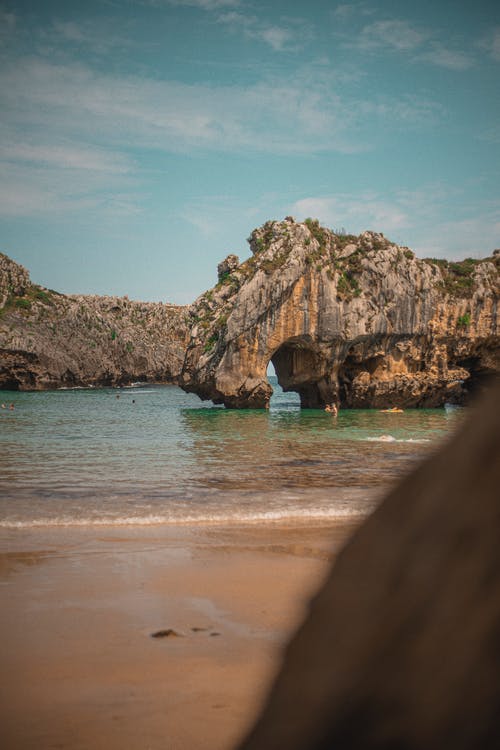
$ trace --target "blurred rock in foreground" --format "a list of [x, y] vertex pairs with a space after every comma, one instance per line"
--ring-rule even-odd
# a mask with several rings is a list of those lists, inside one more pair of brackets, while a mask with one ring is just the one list
[[260, 718], [240, 750], [304, 750], [404, 748], [431, 750], [500, 747], [500, 389], [495, 390], [471, 415], [460, 431], [443, 449], [403, 480], [353, 536], [339, 556], [325, 584], [312, 603], [309, 616], [288, 647], [283, 666]]

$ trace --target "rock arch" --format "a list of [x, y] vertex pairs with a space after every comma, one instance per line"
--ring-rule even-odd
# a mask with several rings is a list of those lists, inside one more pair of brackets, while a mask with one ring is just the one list
[[275, 370], [278, 382], [285, 392], [296, 391], [299, 395], [302, 408], [322, 408], [336, 397], [337, 391], [335, 383], [328, 375], [328, 364], [325, 359], [320, 346], [307, 335], [288, 338], [274, 352], [270, 358]]
[[[302, 407], [320, 408], [337, 396], [344, 407], [437, 406], [449, 401], [459, 403], [468, 395], [465, 385], [472, 372], [499, 372], [500, 364], [497, 306], [498, 296], [498, 257], [465, 265], [456, 277], [443, 266], [416, 259], [409, 249], [396, 246], [380, 234], [366, 232], [358, 237], [337, 235], [311, 220], [297, 224], [290, 216], [284, 222], [269, 222], [253, 232], [249, 240], [253, 256], [241, 264], [233, 254], [219, 265], [219, 283], [203, 295], [190, 307], [191, 333], [181, 376], [182, 388], [232, 408], [266, 408], [273, 391], [265, 373], [271, 360], [283, 390], [299, 392]], [[477, 365], [478, 352], [487, 352], [487, 361], [482, 353], [481, 368]]]

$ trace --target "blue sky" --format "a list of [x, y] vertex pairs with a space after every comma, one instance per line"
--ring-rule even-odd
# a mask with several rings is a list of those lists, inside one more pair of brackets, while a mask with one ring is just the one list
[[29, 268], [34, 281], [67, 293], [129, 294], [130, 298], [188, 303], [216, 281], [216, 264], [230, 251], [247, 258], [249, 231], [269, 219], [318, 217], [325, 225], [356, 233], [371, 228], [415, 250], [419, 256], [484, 257], [500, 245], [499, 165], [500, 137], [500, 4], [482, 1], [358, 2], [227, 0], [25, 0], [0, 0], [0, 249]]

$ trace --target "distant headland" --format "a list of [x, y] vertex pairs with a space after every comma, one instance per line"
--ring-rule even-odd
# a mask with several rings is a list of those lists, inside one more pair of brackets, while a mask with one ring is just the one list
[[64, 387], [89, 387], [126, 385], [136, 381], [167, 383], [176, 382], [181, 369], [188, 338], [187, 308], [168, 304], [131, 301], [126, 297], [66, 295], [32, 284], [27, 270], [4, 255], [0, 253], [0, 388], [15, 390], [40, 390]]

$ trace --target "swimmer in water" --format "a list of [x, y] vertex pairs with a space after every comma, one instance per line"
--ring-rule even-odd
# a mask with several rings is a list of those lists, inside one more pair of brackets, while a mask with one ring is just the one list
[[325, 411], [332, 414], [332, 417], [337, 417], [338, 413], [338, 408], [336, 402], [332, 402], [331, 404], [327, 404], [325, 408]]

